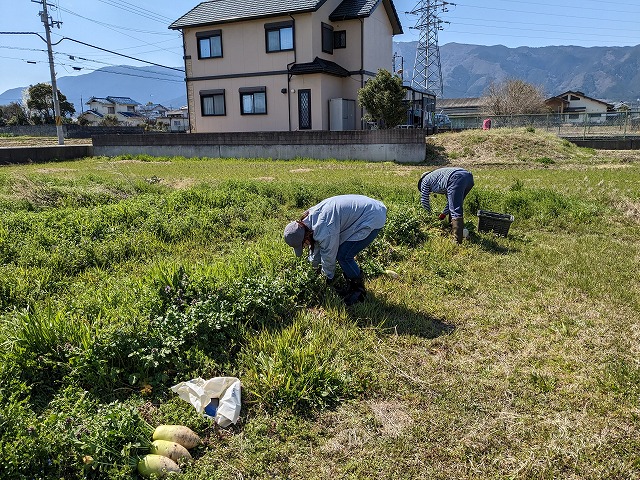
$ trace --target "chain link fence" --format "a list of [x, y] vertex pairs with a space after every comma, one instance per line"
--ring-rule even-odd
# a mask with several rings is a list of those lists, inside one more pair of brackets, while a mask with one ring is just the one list
[[481, 129], [484, 120], [489, 117], [492, 123], [490, 127], [495, 128], [507, 127], [511, 128], [522, 127], [531, 127], [554, 132], [563, 137], [586, 138], [599, 138], [636, 136], [640, 135], [640, 110], [630, 110], [626, 111], [601, 113], [582, 113], [516, 115], [490, 116], [477, 115], [469, 116], [455, 116], [449, 115], [452, 130]]

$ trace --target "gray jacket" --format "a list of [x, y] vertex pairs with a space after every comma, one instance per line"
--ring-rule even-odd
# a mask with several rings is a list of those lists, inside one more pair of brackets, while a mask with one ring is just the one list
[[338, 249], [341, 244], [348, 241], [358, 241], [366, 239], [372, 231], [383, 227], [386, 221], [387, 208], [382, 202], [362, 195], [349, 194], [331, 197], [308, 209], [308, 216], [301, 221], [313, 231], [314, 247], [308, 258], [315, 269], [321, 265], [323, 274], [330, 279], [334, 276]]

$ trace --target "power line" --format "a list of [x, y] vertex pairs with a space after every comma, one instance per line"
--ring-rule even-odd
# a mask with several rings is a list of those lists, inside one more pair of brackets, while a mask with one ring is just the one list
[[[537, 15], [552, 16], [556, 17], [558, 14], [550, 13], [535, 12], [529, 11], [517, 10], [500, 8], [484, 6], [472, 5], [457, 3], [458, 6], [464, 6], [462, 7], [481, 9], [489, 10], [506, 11], [516, 13], [521, 13], [529, 15]], [[608, 20], [601, 17], [597, 18], [572, 15], [565, 15], [564, 18], [571, 19], [576, 19], [595, 20], [599, 21]], [[611, 21], [629, 23], [637, 24], [639, 22], [636, 20], [626, 20], [618, 18], [614, 19], [610, 19]]]
[[63, 37], [60, 41], [67, 40], [87, 46], [116, 55], [152, 65], [177, 71], [184, 72], [184, 69], [177, 68], [175, 67], [171, 67], [140, 59], [103, 48], [84, 42], [67, 37]]
[[[134, 60], [139, 62], [148, 64], [181, 72], [184, 72], [184, 70], [176, 67], [171, 67], [164, 65], [144, 60], [100, 47], [68, 37], [63, 36], [55, 45], [60, 44], [63, 40], [67, 40], [93, 48], [110, 53], [114, 55], [120, 56]], [[45, 41], [46, 41], [41, 35], [35, 32], [0, 32], [0, 35], [5, 34], [25, 35], [30, 34], [36, 35]]]
[[127, 27], [124, 27], [103, 22], [90, 18], [86, 17], [66, 8], [60, 7], [60, 10], [83, 19], [102, 26], [113, 29], [133, 31], [134, 32], [147, 34], [167, 36], [171, 36], [176, 37], [175, 33], [169, 32], [161, 32], [145, 30], [141, 30]]
[[[92, 73], [106, 73], [119, 75], [136, 77], [156, 80], [177, 83], [183, 83], [185, 80], [174, 80], [166, 78], [155, 77], [140, 75], [132, 74], [124, 72], [115, 72], [107, 70], [108, 67], [101, 67], [103, 68], [91, 69], [86, 69]], [[57, 65], [62, 65], [72, 67], [74, 66], [71, 64], [62, 63], [58, 62]]]
[[125, 2], [120, 2], [117, 0], [97, 0], [106, 4], [131, 13], [138, 15], [151, 20], [166, 24], [172, 21], [173, 19], [158, 14], [149, 10], [129, 4]]
[[[509, 0], [508, 2], [509, 4], [516, 3], [520, 3], [525, 4], [529, 6], [533, 5], [544, 6], [548, 6], [558, 8], [564, 8], [563, 4], [555, 3], [550, 3], [534, 2], [519, 0]], [[640, 13], [640, 12], [636, 11], [620, 10], [614, 10], [609, 8], [605, 8], [607, 12], [622, 13]], [[603, 10], [602, 6], [598, 7], [585, 7], [584, 5], [580, 5], [580, 10], [590, 10], [601, 11]], [[602, 2], [598, 1], [598, 4], [607, 3], [613, 4], [617, 6], [622, 5], [626, 5], [633, 6], [637, 7], [637, 5], [627, 4], [623, 4], [616, 2]]]
[[[537, 23], [533, 22], [521, 22], [510, 20], [487, 19], [483, 18], [482, 19], [456, 16], [456, 19], [477, 21], [477, 20], [495, 23], [526, 25], [530, 25], [552, 27], [557, 27], [565, 29], [571, 25], [563, 24]], [[601, 30], [610, 31], [613, 29], [610, 27], [602, 27], [590, 26], [588, 30]], [[456, 21], [455, 24], [461, 24]], [[634, 36], [633, 38], [638, 38]]]
[[[576, 34], [590, 36], [597, 36], [600, 40], [604, 36], [600, 33], [589, 33], [582, 31], [578, 32], [574, 32], [566, 30], [559, 32], [557, 30], [553, 30], [533, 29], [517, 27], [499, 27], [503, 30], [511, 30], [526, 31], [546, 33], [561, 33], [569, 35], [574, 35]], [[483, 25], [460, 22], [456, 22], [456, 25], [474, 26], [483, 28], [492, 26], [490, 25]], [[627, 36], [613, 35], [609, 35], [606, 37], [613, 38], [637, 39], [637, 36]], [[476, 33], [474, 32], [460, 32], [463, 33]], [[548, 38], [547, 36], [539, 38]], [[522, 22], [523, 25], [527, 23]], [[449, 32], [453, 32], [451, 29]]]
[[161, 75], [175, 79], [179, 78], [184, 81], [183, 77], [174, 74], [152, 71], [148, 70], [144, 70], [144, 67], [136, 67], [128, 65], [119, 65], [107, 62], [91, 59], [89, 59], [75, 55], [72, 55], [60, 52], [57, 52], [57, 55], [63, 55], [74, 61], [89, 62], [101, 64], [114, 67], [119, 67], [125, 69], [130, 69], [135, 71], [140, 72], [150, 73], [154, 75]]

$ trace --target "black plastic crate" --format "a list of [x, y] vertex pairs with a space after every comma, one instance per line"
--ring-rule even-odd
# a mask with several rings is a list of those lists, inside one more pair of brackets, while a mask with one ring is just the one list
[[500, 236], [506, 237], [512, 222], [514, 221], [514, 217], [509, 214], [504, 214], [490, 211], [478, 210], [477, 215], [479, 218], [478, 231], [481, 232], [492, 232], [491, 231]]

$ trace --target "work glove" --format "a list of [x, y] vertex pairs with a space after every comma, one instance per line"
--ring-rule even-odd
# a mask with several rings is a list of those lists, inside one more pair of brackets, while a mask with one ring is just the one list
[[448, 216], [444, 213], [440, 213], [442, 214], [439, 214], [438, 218], [440, 219], [438, 220], [443, 220]]

